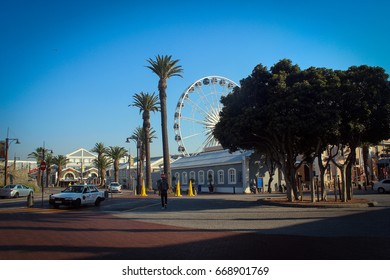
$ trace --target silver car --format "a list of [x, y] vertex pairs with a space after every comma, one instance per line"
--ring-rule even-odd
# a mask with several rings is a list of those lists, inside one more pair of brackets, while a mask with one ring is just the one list
[[390, 192], [390, 179], [384, 179], [374, 184], [373, 189], [373, 190], [378, 192], [381, 193]]
[[108, 191], [112, 193], [121, 193], [122, 191], [122, 186], [117, 182], [111, 182], [108, 187]]
[[8, 197], [9, 198], [17, 198], [19, 197], [33, 195], [34, 191], [30, 188], [24, 185], [20, 184], [9, 184], [11, 185], [7, 185], [0, 189], [0, 197], [4, 198]]

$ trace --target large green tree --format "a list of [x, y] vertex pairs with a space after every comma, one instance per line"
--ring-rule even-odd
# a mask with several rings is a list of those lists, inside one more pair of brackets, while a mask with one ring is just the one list
[[151, 126], [150, 121], [150, 112], [155, 112], [159, 110], [159, 105], [158, 98], [155, 94], [141, 92], [133, 95], [133, 103], [132, 105], [138, 108], [142, 114], [143, 122], [143, 134], [145, 138], [143, 140], [145, 148], [146, 166], [146, 183], [146, 188], [151, 189], [152, 187], [151, 168], [150, 157], [150, 145], [151, 139], [149, 138]]
[[343, 202], [352, 198], [352, 176], [351, 171], [356, 159], [356, 148], [368, 144], [376, 144], [383, 140], [390, 138], [390, 87], [388, 79], [389, 75], [385, 73], [384, 69], [380, 67], [363, 66], [351, 66], [345, 71], [337, 71], [341, 81], [339, 92], [335, 99], [340, 119], [337, 138], [335, 136], [333, 144], [341, 145], [341, 151], [347, 151], [344, 155], [344, 159], [336, 163], [341, 172], [343, 185], [342, 196]]
[[300, 139], [300, 133], [304, 124], [299, 122], [302, 105], [298, 102], [297, 93], [292, 89], [300, 74], [299, 66], [293, 64], [288, 60], [282, 60], [273, 66], [270, 70], [261, 65], [256, 66], [250, 76], [241, 81], [241, 88], [235, 88], [234, 92], [221, 100], [224, 106], [219, 123], [215, 127], [214, 134], [223, 146], [231, 150], [244, 149], [253, 149], [257, 152], [271, 154], [285, 175], [288, 198], [291, 200], [299, 198], [295, 182], [295, 178], [297, 158], [301, 154]]
[[[381, 68], [363, 66], [359, 67], [352, 67], [347, 71], [335, 71], [323, 68], [310, 68], [302, 71], [297, 65], [293, 65], [290, 60], [284, 59], [275, 64], [270, 70], [261, 65], [255, 67], [251, 75], [241, 81], [241, 88], [236, 88], [231, 94], [221, 99], [224, 107], [221, 113], [221, 118], [214, 131], [216, 137], [224, 147], [234, 151], [238, 149], [253, 149], [271, 156], [284, 173], [288, 191], [287, 194], [290, 201], [298, 198], [296, 183], [296, 171], [300, 164], [304, 163], [312, 166], [315, 157], [320, 157], [328, 145], [343, 145], [349, 148], [351, 156], [347, 158], [345, 166], [354, 161], [354, 150], [363, 142], [375, 143], [379, 141], [390, 137], [389, 128], [389, 86], [388, 77]], [[321, 157], [319, 164], [323, 177], [329, 158], [324, 161]]]
[[172, 77], [177, 76], [182, 77], [181, 73], [183, 72], [182, 66], [178, 65], [179, 60], [174, 60], [171, 55], [165, 55], [163, 56], [157, 55], [154, 60], [150, 59], [147, 60], [150, 65], [145, 66], [154, 72], [159, 78], [158, 86], [160, 103], [161, 111], [161, 118], [162, 138], [163, 150], [164, 172], [167, 176], [168, 188], [170, 188], [171, 184], [171, 180], [170, 159], [168, 139], [167, 118], [167, 91], [167, 80]]

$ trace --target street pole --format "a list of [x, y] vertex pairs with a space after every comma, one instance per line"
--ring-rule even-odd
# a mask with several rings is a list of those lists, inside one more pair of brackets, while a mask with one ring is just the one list
[[[41, 166], [39, 167], [42, 173], [41, 180], [41, 206], [43, 209], [44, 203], [44, 178], [45, 170], [42, 170]], [[45, 143], [43, 143], [42, 156], [42, 162], [46, 161], [45, 160]]]
[[8, 185], [7, 184], [8, 170], [8, 152], [10, 144], [14, 141], [17, 141], [14, 143], [19, 144], [20, 144], [19, 139], [17, 138], [9, 138], [9, 127], [7, 130], [7, 134], [5, 146], [5, 158], [4, 175], [4, 186]]

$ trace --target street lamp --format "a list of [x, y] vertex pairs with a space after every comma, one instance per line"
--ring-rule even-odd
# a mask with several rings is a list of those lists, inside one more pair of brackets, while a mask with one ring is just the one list
[[9, 129], [7, 129], [7, 137], [5, 143], [5, 159], [4, 176], [4, 186], [8, 185], [7, 184], [8, 170], [8, 150], [11, 143], [15, 141], [15, 144], [20, 144], [19, 139], [17, 138], [9, 138]]
[[[137, 164], [136, 168], [137, 172], [137, 187], [136, 185], [135, 189], [133, 185], [134, 190], [134, 194], [137, 195], [137, 190], [139, 187], [139, 164], [138, 166], [139, 157], [140, 139], [134, 136], [131, 136], [126, 138], [126, 143], [130, 143], [130, 140], [134, 140], [136, 144], [137, 150]], [[130, 159], [129, 161], [129, 167], [130, 168]], [[129, 168], [129, 171], [129, 172], [132, 171]]]

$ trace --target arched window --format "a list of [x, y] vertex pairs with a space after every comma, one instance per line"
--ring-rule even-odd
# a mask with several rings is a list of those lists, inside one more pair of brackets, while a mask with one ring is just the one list
[[218, 184], [224, 184], [224, 171], [222, 170], [218, 170], [218, 178], [217, 178], [218, 180]]
[[228, 184], [236, 184], [237, 179], [236, 176], [236, 170], [234, 168], [230, 168], [228, 171]]
[[211, 184], [209, 183], [214, 184], [214, 171], [212, 170], [208, 170], [207, 173], [207, 183], [209, 184]]
[[183, 172], [182, 175], [182, 182], [180, 182], [184, 185], [188, 184], [188, 179], [187, 172]]
[[189, 178], [190, 180], [193, 179], [191, 180], [196, 181], [196, 178], [194, 170], [193, 172], [192, 170], [189, 174]]
[[204, 171], [202, 170], [198, 172], [198, 184], [203, 185], [204, 183]]
[[177, 183], [180, 179], [180, 175], [177, 171], [174, 176], [175, 176], [176, 182]]

